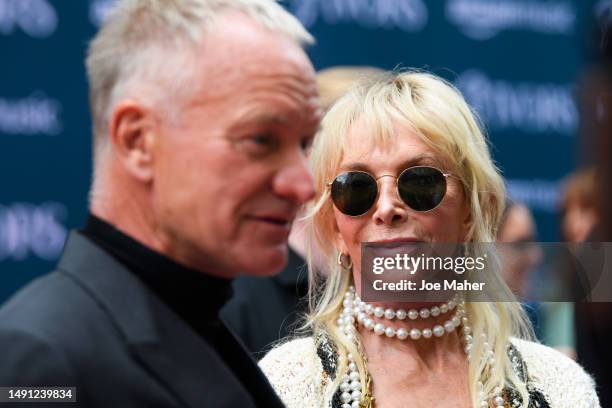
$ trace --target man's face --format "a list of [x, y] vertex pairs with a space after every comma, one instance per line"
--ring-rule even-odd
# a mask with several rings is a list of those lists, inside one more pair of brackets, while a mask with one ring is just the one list
[[298, 208], [313, 197], [313, 183], [305, 161], [306, 150], [319, 125], [320, 113], [314, 70], [303, 50], [288, 38], [268, 31], [244, 16], [228, 15], [218, 20], [218, 30], [209, 34], [199, 50], [194, 87], [200, 91], [181, 108], [180, 119], [175, 122], [165, 118], [160, 111], [160, 136], [155, 149], [152, 195], [158, 235], [162, 237], [166, 253], [185, 264], [215, 275], [230, 277], [244, 272], [253, 275], [268, 275], [278, 272], [286, 264], [289, 229]]

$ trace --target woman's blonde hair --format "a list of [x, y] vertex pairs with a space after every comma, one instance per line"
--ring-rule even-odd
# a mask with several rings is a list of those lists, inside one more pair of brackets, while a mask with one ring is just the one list
[[[503, 181], [491, 158], [488, 146], [475, 115], [460, 94], [451, 84], [431, 74], [413, 71], [378, 76], [370, 81], [363, 81], [336, 102], [323, 119], [321, 130], [314, 143], [311, 158], [317, 194], [307, 216], [307, 228], [313, 241], [325, 253], [328, 275], [323, 277], [310, 268], [310, 312], [305, 326], [312, 330], [316, 339], [322, 333], [336, 346], [339, 356], [338, 373], [346, 369], [346, 353], [352, 353], [355, 357], [365, 385], [365, 366], [358, 350], [338, 329], [336, 321], [341, 311], [344, 294], [352, 282], [352, 274], [337, 264], [338, 250], [334, 247], [335, 223], [333, 208], [327, 183], [335, 177], [342, 161], [352, 125], [358, 120], [365, 124], [372, 136], [374, 144], [383, 145], [398, 137], [393, 130], [393, 121], [410, 127], [428, 145], [451, 165], [450, 171], [462, 181], [470, 210], [471, 221], [465, 242], [483, 243], [494, 242], [505, 201], [505, 190]], [[469, 367], [469, 380], [474, 408], [480, 406], [478, 383], [483, 378], [485, 394], [491, 395], [495, 387], [509, 385], [519, 392], [525, 407], [528, 401], [527, 389], [512, 370], [507, 354], [508, 339], [512, 336], [531, 339], [531, 330], [520, 304], [513, 302], [473, 302], [465, 304], [474, 333], [473, 355]], [[483, 355], [485, 340], [492, 346], [496, 363], [490, 376], [487, 366], [488, 357]], [[488, 272], [507, 290], [501, 280], [498, 260]], [[313, 262], [309, 250], [309, 266]]]

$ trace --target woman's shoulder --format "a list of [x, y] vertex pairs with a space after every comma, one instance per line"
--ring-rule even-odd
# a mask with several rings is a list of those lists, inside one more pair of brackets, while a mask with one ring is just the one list
[[286, 341], [274, 347], [261, 359], [259, 363], [262, 368], [297, 364], [304, 365], [316, 356], [316, 345], [313, 337], [302, 337]]
[[317, 345], [314, 337], [305, 337], [288, 341], [274, 348], [263, 357], [258, 364], [274, 388], [288, 408], [308, 406], [312, 407], [321, 406], [324, 393], [323, 368], [317, 353]]
[[582, 367], [573, 360], [554, 349], [538, 343], [512, 337], [511, 342], [516, 349], [525, 364], [529, 383], [539, 391], [545, 395], [552, 408], [561, 407], [592, 408], [600, 406], [593, 379], [586, 373]]

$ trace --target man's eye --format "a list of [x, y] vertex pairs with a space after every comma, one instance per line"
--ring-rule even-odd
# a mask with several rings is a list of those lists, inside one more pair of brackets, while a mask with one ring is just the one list
[[259, 146], [271, 146], [273, 143], [273, 138], [269, 135], [255, 135], [250, 138], [250, 141], [255, 144]]
[[301, 140], [301, 149], [306, 152], [310, 151], [313, 141], [313, 137], [309, 136], [310, 137], [306, 137]]
[[255, 156], [261, 156], [271, 152], [276, 148], [278, 142], [276, 138], [272, 135], [266, 134], [256, 134], [243, 139], [241, 144], [244, 150], [249, 154]]

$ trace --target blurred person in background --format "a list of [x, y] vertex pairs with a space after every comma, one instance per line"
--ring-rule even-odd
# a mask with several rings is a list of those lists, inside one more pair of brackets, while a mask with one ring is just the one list
[[593, 232], [594, 227], [598, 224], [599, 219], [598, 210], [598, 201], [596, 173], [596, 169], [592, 167], [580, 169], [572, 173], [567, 179], [562, 202], [561, 217], [562, 234], [564, 241], [569, 242], [577, 243], [586, 241]]
[[[534, 245], [536, 240], [536, 227], [534, 218], [529, 208], [523, 204], [507, 200], [497, 236], [497, 241], [501, 243], [512, 244], [500, 246], [502, 261], [502, 276], [512, 291], [520, 298], [526, 296], [529, 289], [531, 274], [541, 259], [541, 251]], [[505, 250], [510, 251], [506, 255]]]
[[525, 308], [534, 326], [536, 336], [545, 344], [556, 349], [571, 358], [576, 359], [574, 324], [574, 304], [567, 302], [536, 302], [529, 299], [529, 292], [537, 277], [532, 276], [543, 258], [543, 252], [536, 242], [537, 234], [536, 225], [532, 212], [526, 205], [507, 200], [497, 236], [498, 243], [502, 243], [499, 247], [502, 264], [502, 276], [512, 291], [516, 294], [518, 298], [526, 301]]
[[[221, 317], [240, 338], [251, 352], [257, 357], [262, 357], [275, 342], [293, 334], [299, 327], [307, 308], [308, 275], [306, 262], [308, 245], [311, 248], [316, 270], [320, 273], [325, 273], [324, 260], [315, 242], [307, 243], [304, 218], [305, 214], [302, 210], [294, 220], [289, 238], [289, 262], [281, 273], [273, 277], [267, 278], [243, 276], [233, 280], [234, 295], [221, 311]], [[321, 70], [317, 74], [317, 81], [322, 108], [326, 111], [357, 82], [382, 74], [384, 71], [378, 68], [362, 66], [339, 66]]]
[[[593, 34], [590, 40], [590, 63], [582, 75], [580, 98], [581, 118], [581, 140], [587, 161], [595, 168], [594, 186], [597, 193], [595, 201], [599, 223], [594, 226], [590, 236], [586, 237], [587, 241], [602, 242], [609, 246], [612, 241], [612, 1], [606, 0], [597, 3]], [[603, 407], [612, 407], [612, 302], [599, 302], [597, 303], [576, 303], [577, 348], [578, 360], [598, 381], [600, 399]], [[612, 271], [606, 270], [608, 282]]]
[[283, 406], [254, 361], [218, 317], [219, 310], [232, 294], [231, 280], [240, 274], [270, 276], [286, 266], [289, 228], [299, 207], [314, 196], [313, 185], [305, 154], [318, 127], [320, 113], [314, 69], [301, 46], [314, 41], [298, 21], [273, 0], [121, 0], [89, 46], [87, 65], [94, 130], [94, 168], [89, 217], [84, 230], [72, 232], [56, 270], [26, 286], [0, 309], [0, 386], [75, 386], [77, 406], [90, 408], [129, 407], [279, 407]]
[[[609, 207], [602, 212], [602, 206], [604, 199], [601, 193], [606, 187], [601, 184], [604, 179], [596, 167], [584, 167], [577, 170], [568, 176], [562, 201], [561, 216], [562, 235], [565, 241], [574, 244], [570, 248], [573, 254], [578, 257], [585, 256], [580, 244], [590, 245], [588, 243], [605, 240], [601, 214], [610, 211]], [[603, 407], [612, 406], [612, 373], [610, 369], [612, 362], [612, 354], [610, 350], [612, 342], [612, 308], [610, 303], [598, 302], [589, 302], [587, 297], [585, 301], [576, 303], [574, 323], [576, 328], [576, 350], [577, 358], [598, 381], [600, 399]], [[612, 271], [602, 271], [609, 275]]]

